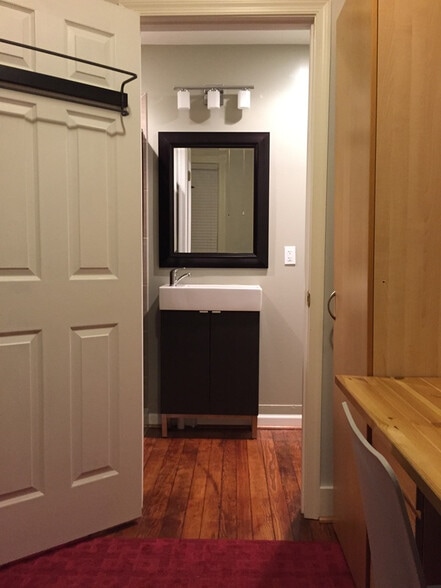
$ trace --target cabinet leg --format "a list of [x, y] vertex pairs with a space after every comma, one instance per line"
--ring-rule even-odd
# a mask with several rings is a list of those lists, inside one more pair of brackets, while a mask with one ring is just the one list
[[168, 425], [167, 420], [167, 416], [168, 415], [164, 414], [162, 416], [162, 437], [167, 437], [167, 431]]
[[252, 416], [251, 419], [252, 419], [251, 426], [251, 435], [253, 439], [256, 439], [257, 437], [257, 416]]

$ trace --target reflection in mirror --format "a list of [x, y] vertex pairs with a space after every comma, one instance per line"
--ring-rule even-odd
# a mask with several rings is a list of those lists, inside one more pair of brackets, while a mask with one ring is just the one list
[[269, 133], [167, 133], [159, 133], [159, 205], [160, 267], [268, 267], [268, 201], [269, 179]]
[[201, 253], [205, 252], [220, 253], [253, 253], [254, 175], [254, 150], [250, 148], [191, 148], [179, 147], [174, 149], [174, 251], [181, 253]]

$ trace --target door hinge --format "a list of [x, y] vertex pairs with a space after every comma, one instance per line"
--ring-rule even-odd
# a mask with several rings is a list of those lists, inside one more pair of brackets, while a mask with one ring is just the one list
[[306, 294], [306, 303], [308, 308], [310, 308], [311, 304], [311, 295], [309, 289]]

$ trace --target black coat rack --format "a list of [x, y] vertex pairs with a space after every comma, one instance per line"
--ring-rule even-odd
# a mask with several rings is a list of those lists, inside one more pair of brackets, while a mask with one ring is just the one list
[[46, 96], [59, 99], [72, 101], [118, 111], [124, 116], [129, 115], [127, 95], [124, 91], [126, 84], [138, 78], [135, 73], [117, 68], [44, 49], [1, 38], [0, 42], [15, 46], [74, 61], [123, 74], [130, 76], [122, 82], [119, 91], [91, 85], [14, 67], [0, 65], [0, 87]]

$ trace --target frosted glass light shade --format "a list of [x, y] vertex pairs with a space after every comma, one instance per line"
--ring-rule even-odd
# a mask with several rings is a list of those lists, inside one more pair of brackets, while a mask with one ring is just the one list
[[190, 92], [187, 90], [179, 90], [177, 93], [177, 106], [178, 110], [186, 110], [190, 109]]
[[250, 90], [244, 89], [243, 90], [239, 90], [238, 95], [238, 108], [241, 109], [246, 109], [250, 108]]
[[220, 108], [220, 91], [215, 89], [210, 89], [207, 93], [207, 108], [210, 109], [216, 109]]

